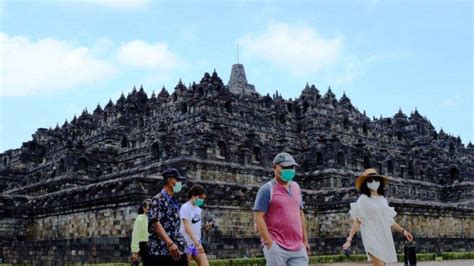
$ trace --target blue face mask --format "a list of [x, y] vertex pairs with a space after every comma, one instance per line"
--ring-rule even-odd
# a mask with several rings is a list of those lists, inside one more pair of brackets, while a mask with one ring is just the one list
[[204, 199], [198, 198], [196, 198], [195, 202], [196, 206], [200, 207], [201, 206], [204, 204]]
[[180, 182], [176, 182], [176, 183], [173, 187], [173, 192], [176, 193], [180, 192], [182, 188], [182, 183]]
[[281, 173], [280, 174], [281, 178], [284, 182], [288, 182], [292, 180], [294, 178], [295, 174], [295, 169], [281, 169]]

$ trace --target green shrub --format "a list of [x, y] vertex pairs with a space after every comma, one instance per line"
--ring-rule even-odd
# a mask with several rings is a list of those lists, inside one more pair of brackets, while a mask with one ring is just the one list
[[[342, 254], [337, 255], [324, 255], [312, 256], [309, 258], [310, 264], [328, 263], [345, 262], [363, 262], [367, 261], [367, 256], [364, 254], [355, 254], [348, 257]], [[421, 253], [417, 254], [417, 261], [449, 260], [461, 260], [474, 259], [474, 252], [445, 252], [440, 254], [430, 253]], [[266, 264], [264, 257], [257, 257], [255, 258], [243, 258], [227, 259], [209, 260], [210, 266], [265, 266]], [[131, 265], [128, 263], [104, 263], [100, 264], [67, 264], [72, 266], [77, 265], [88, 266], [86, 265], [101, 266], [126, 266]], [[404, 262], [404, 254], [397, 254], [398, 262]], [[196, 266], [195, 262], [193, 262], [192, 266]], [[31, 264], [20, 264], [23, 265], [28, 266]], [[1, 264], [6, 266], [12, 264]]]
[[[355, 254], [348, 257], [344, 255], [340, 254], [341, 255], [325, 255], [313, 256], [309, 258], [310, 264], [326, 263], [347, 262], [363, 262], [367, 261], [367, 256], [364, 254]], [[209, 261], [211, 266], [261, 266], [266, 265], [265, 259], [262, 256], [257, 258], [229, 259], [213, 260]], [[441, 259], [445, 260], [474, 259], [474, 252], [451, 252], [447, 253], [442, 253]], [[435, 253], [418, 253], [417, 256], [417, 261], [431, 261], [436, 260], [437, 256]], [[403, 263], [404, 259], [404, 254], [397, 254], [398, 261]]]
[[447, 253], [442, 253], [441, 256], [443, 259], [444, 260], [453, 260], [470, 259], [474, 259], [474, 252], [445, 252]]
[[417, 261], [431, 261], [435, 260], [436, 256], [436, 254], [434, 253], [420, 253], [422, 254], [417, 254]]

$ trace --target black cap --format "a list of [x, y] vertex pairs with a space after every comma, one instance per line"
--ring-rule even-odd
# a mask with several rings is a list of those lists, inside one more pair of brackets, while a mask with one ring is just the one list
[[181, 175], [181, 174], [176, 168], [168, 167], [170, 168], [166, 168], [162, 173], [163, 179], [165, 180], [169, 178], [175, 178], [183, 181], [187, 179], [185, 176]]

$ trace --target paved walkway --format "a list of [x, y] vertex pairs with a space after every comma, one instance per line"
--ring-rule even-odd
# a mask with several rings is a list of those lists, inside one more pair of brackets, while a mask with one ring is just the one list
[[[418, 261], [417, 266], [473, 266], [474, 264], [474, 260], [447, 260], [445, 261], [425, 261], [419, 262]], [[352, 262], [354, 263], [343, 263], [321, 264], [314, 264], [314, 266], [368, 266], [373, 264], [367, 263], [358, 263]], [[387, 264], [387, 266], [402, 266], [405, 264], [403, 263], [398, 263], [394, 264]]]

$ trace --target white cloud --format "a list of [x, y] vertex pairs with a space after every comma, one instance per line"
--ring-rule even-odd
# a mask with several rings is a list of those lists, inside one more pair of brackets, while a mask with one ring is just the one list
[[117, 57], [120, 63], [131, 66], [152, 69], [164, 70], [168, 70], [175, 69], [178, 65], [182, 64], [178, 58], [174, 53], [169, 50], [167, 44], [158, 42], [156, 43], [147, 43], [140, 40], [137, 40], [126, 43], [119, 48], [118, 52]]
[[459, 97], [455, 97], [457, 98], [448, 98], [443, 100], [439, 105], [440, 107], [445, 108], [450, 108], [458, 106], [459, 101]]
[[315, 28], [302, 24], [273, 23], [269, 25], [263, 33], [258, 34], [250, 33], [240, 38], [238, 41], [246, 61], [253, 60], [261, 60], [265, 63], [267, 67], [274, 67], [280, 70], [288, 72], [293, 76], [313, 79], [316, 74], [320, 80], [327, 80], [330, 84], [338, 86], [348, 85], [358, 78], [366, 74], [371, 66], [379, 61], [397, 57], [404, 56], [404, 52], [379, 52], [367, 55], [356, 54], [347, 47], [343, 36], [336, 34], [332, 36], [322, 36]]
[[108, 7], [117, 8], [121, 8], [125, 9], [132, 8], [142, 8], [147, 6], [151, 1], [149, 0], [86, 0], [85, 2], [96, 4]]
[[[146, 70], [143, 74], [148, 77], [171, 79], [171, 73], [178, 68], [183, 69], [187, 64], [168, 48], [167, 43], [149, 43], [139, 40], [130, 41], [118, 47], [110, 39], [98, 39], [89, 47], [75, 45], [69, 42], [48, 38], [33, 41], [23, 36], [10, 36], [6, 34], [0, 33], [0, 96], [27, 96], [75, 88], [83, 85], [101, 81], [105, 81], [117, 76], [118, 73], [128, 73], [135, 69]], [[143, 78], [135, 81], [139, 83], [150, 78]]]
[[110, 63], [105, 60], [98, 58], [88, 47], [76, 46], [68, 42], [49, 38], [32, 41], [23, 36], [10, 36], [0, 32], [0, 52], [1, 56], [0, 67], [0, 95], [5, 96], [18, 96], [31, 95], [58, 90], [72, 88], [83, 84], [96, 82], [113, 76], [116, 72], [116, 68]]
[[258, 35], [248, 34], [240, 38], [238, 42], [242, 49], [249, 57], [260, 58], [280, 68], [287, 69], [293, 74], [298, 76], [308, 74], [318, 73], [324, 68], [336, 65], [341, 60], [343, 51], [344, 43], [342, 37], [338, 36], [332, 37], [322, 37], [317, 30], [311, 27], [303, 25], [294, 25], [279, 23], [275, 23], [268, 26], [265, 32]]

